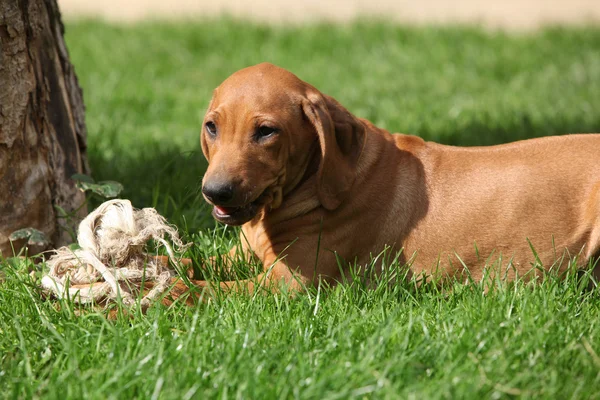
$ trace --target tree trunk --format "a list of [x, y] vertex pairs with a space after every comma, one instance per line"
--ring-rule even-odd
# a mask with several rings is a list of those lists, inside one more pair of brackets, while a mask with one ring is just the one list
[[[13, 255], [9, 238], [10, 233], [19, 229], [31, 227], [42, 231], [55, 247], [71, 241], [68, 230], [73, 228], [86, 213], [85, 207], [77, 211], [84, 202], [84, 194], [76, 188], [71, 176], [76, 173], [88, 173], [86, 154], [86, 134], [82, 93], [68, 56], [63, 36], [64, 28], [61, 22], [56, 0], [0, 0], [0, 227], [0, 251], [5, 257]], [[75, 212], [75, 218], [60, 218], [60, 208], [68, 212]], [[12, 243], [16, 250], [25, 243], [21, 241]]]

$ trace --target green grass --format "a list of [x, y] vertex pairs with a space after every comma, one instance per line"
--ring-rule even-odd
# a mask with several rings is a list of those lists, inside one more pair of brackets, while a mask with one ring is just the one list
[[[457, 285], [450, 292], [403, 282], [367, 290], [359, 282], [315, 290], [292, 299], [279, 295], [254, 297], [234, 296], [196, 307], [155, 305], [145, 314], [108, 321], [99, 313], [75, 314], [73, 305], [44, 300], [27, 274], [26, 262], [13, 260], [0, 262], [0, 270], [5, 276], [0, 288], [0, 394], [8, 398], [305, 398], [498, 398], [520, 396], [527, 398], [600, 398], [600, 292], [581, 290], [582, 283], [573, 276], [561, 281], [551, 277], [539, 285], [504, 284], [484, 296], [481, 284]], [[467, 145], [488, 144], [559, 133], [600, 131], [600, 29], [556, 29], [516, 36], [463, 28], [404, 28], [389, 24], [359, 23], [343, 26], [314, 25], [295, 28], [270, 27], [220, 20], [194, 24], [150, 23], [125, 27], [93, 22], [67, 24], [67, 44], [85, 94], [89, 159], [96, 179], [113, 179], [125, 184], [125, 194], [137, 207], [153, 206], [179, 227], [184, 237], [195, 242], [192, 252], [196, 258], [226, 251], [233, 239], [230, 230], [215, 226], [198, 191], [206, 164], [199, 150], [199, 125], [213, 88], [236, 69], [266, 60], [287, 68], [344, 104], [354, 113], [394, 132], [414, 133], [438, 142]]]

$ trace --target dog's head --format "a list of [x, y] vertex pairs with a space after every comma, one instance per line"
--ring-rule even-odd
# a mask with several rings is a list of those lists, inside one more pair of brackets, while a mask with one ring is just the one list
[[320, 154], [317, 176], [317, 193], [322, 206], [330, 210], [337, 208], [349, 192], [355, 179], [358, 161], [365, 139], [365, 128], [362, 123], [330, 97], [326, 96], [288, 71], [267, 63], [263, 63], [234, 73], [215, 90], [203, 122], [201, 141], [204, 154], [210, 163], [203, 180], [202, 191], [207, 201], [214, 205], [213, 215], [217, 220], [232, 225], [240, 225], [254, 218], [262, 209], [271, 210], [280, 206], [284, 196], [300, 182], [307, 172], [313, 154]]

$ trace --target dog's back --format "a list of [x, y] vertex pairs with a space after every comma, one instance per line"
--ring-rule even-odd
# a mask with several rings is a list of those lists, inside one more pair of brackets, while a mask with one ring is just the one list
[[428, 211], [406, 241], [407, 251], [417, 251], [416, 268], [428, 269], [439, 260], [451, 274], [463, 269], [463, 263], [471, 268], [471, 273], [478, 277], [481, 271], [476, 267], [502, 257], [504, 266], [510, 262], [521, 275], [529, 271], [537, 258], [548, 267], [566, 252], [571, 256], [580, 255], [580, 261], [584, 263], [598, 252], [600, 244], [600, 167], [600, 135], [582, 134], [527, 140], [499, 146], [463, 148], [428, 143], [426, 152], [420, 157], [425, 170], [428, 200]]

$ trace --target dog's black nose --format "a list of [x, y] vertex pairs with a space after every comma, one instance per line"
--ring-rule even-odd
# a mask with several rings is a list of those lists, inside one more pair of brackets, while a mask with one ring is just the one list
[[216, 205], [226, 205], [232, 200], [234, 196], [234, 192], [233, 187], [230, 183], [219, 183], [221, 182], [212, 183], [208, 182], [203, 185], [202, 191], [206, 198]]

